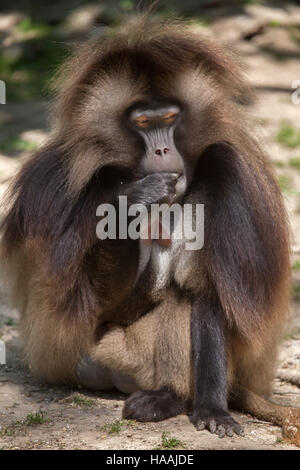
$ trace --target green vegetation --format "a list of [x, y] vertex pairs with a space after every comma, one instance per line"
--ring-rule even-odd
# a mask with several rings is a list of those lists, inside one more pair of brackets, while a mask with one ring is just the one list
[[269, 26], [272, 27], [280, 27], [281, 25], [282, 24], [278, 21], [276, 20], [272, 20], [269, 22]]
[[289, 165], [298, 170], [300, 170], [300, 157], [294, 157], [289, 160]]
[[49, 420], [45, 415], [45, 412], [41, 410], [40, 411], [35, 413], [31, 413], [27, 415], [22, 423], [23, 424], [27, 426], [35, 426], [41, 424], [43, 424], [50, 421]]
[[261, 1], [259, 0], [241, 0], [241, 4], [246, 5], [250, 5], [257, 4]]
[[6, 83], [7, 97], [7, 101], [16, 100], [30, 100], [34, 98], [41, 98], [45, 93], [45, 88], [57, 67], [66, 55], [66, 47], [62, 43], [61, 38], [50, 26], [33, 22], [28, 16], [19, 22], [15, 27], [19, 35], [22, 33], [22, 39], [8, 47], [2, 49], [0, 56], [0, 61], [1, 79]]
[[283, 162], [280, 160], [273, 160], [272, 162], [274, 166], [279, 167], [277, 168], [281, 168], [285, 166], [284, 162]]
[[300, 282], [296, 283], [295, 283], [292, 290], [293, 298], [294, 301], [299, 302], [300, 302]]
[[133, 426], [135, 423], [135, 421], [133, 420], [117, 420], [106, 424], [100, 429], [110, 435], [115, 434], [119, 434], [124, 428], [125, 427]]
[[291, 185], [291, 179], [289, 176], [285, 175], [279, 175], [278, 178], [278, 183], [281, 190], [282, 191], [284, 192], [290, 189]]
[[295, 148], [299, 146], [300, 146], [300, 130], [297, 129], [293, 127], [289, 124], [287, 123], [283, 123], [280, 130], [277, 136], [277, 141], [281, 144], [286, 146], [290, 148]]
[[162, 435], [162, 439], [160, 448], [165, 449], [185, 448], [185, 444], [181, 441], [175, 437], [171, 436], [170, 432], [163, 432]]
[[14, 435], [15, 431], [12, 427], [5, 427], [7, 428], [0, 429], [0, 437], [7, 437], [5, 436], [9, 437]]
[[120, 2], [119, 0], [119, 5], [122, 10], [126, 12], [130, 12], [133, 11], [134, 7], [132, 0], [121, 0]]
[[261, 52], [263, 52], [270, 55], [272, 59], [276, 60], [279, 62], [283, 62], [289, 59], [289, 55], [284, 51], [276, 49], [274, 46], [270, 45], [262, 45], [260, 48]]
[[18, 137], [13, 136], [8, 138], [1, 142], [0, 143], [0, 150], [5, 153], [20, 152], [28, 151], [33, 151], [37, 149], [38, 145], [34, 142], [23, 139], [19, 137]]
[[28, 33], [28, 32], [32, 33], [37, 37], [41, 37], [47, 35], [51, 32], [51, 28], [48, 25], [40, 23], [35, 23], [30, 17], [26, 17], [17, 24], [16, 29], [21, 32]]
[[25, 427], [31, 427], [46, 423], [50, 421], [46, 416], [45, 412], [41, 410], [40, 411], [26, 415], [24, 419], [20, 421], [17, 421], [6, 427], [2, 429], [0, 429], [0, 436], [3, 437], [8, 437], [13, 436], [18, 429], [22, 429], [25, 425]]
[[8, 326], [16, 326], [17, 324], [16, 320], [13, 318], [9, 317], [5, 322], [5, 325]]
[[90, 407], [94, 405], [95, 403], [93, 399], [90, 399], [82, 395], [78, 394], [75, 394], [70, 397], [68, 397], [65, 401], [81, 406]]
[[292, 339], [298, 339], [298, 337], [300, 333], [300, 328], [297, 328], [292, 331], [288, 333], [285, 333], [284, 338], [285, 340]]
[[300, 270], [300, 260], [297, 260], [293, 263], [292, 268], [294, 270]]

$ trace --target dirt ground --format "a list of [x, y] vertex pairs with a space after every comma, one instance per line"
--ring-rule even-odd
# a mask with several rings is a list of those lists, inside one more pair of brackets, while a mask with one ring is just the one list
[[[21, 343], [18, 332], [18, 313], [9, 307], [6, 293], [0, 285], [0, 339], [6, 343], [7, 364], [0, 366], [0, 449], [152, 449], [168, 446], [162, 435], [166, 432], [178, 440], [172, 447], [191, 449], [297, 449], [282, 439], [281, 428], [255, 419], [247, 415], [235, 414], [236, 419], [245, 427], [245, 437], [237, 437], [220, 439], [206, 431], [197, 432], [186, 416], [181, 416], [156, 424], [143, 424], [121, 421], [121, 411], [125, 396], [118, 393], [103, 394], [65, 387], [50, 387], [37, 381], [22, 362]], [[196, 27], [227, 42], [241, 52], [241, 56], [247, 67], [249, 78], [257, 88], [257, 102], [251, 107], [252, 119], [259, 124], [282, 187], [291, 221], [292, 232], [294, 297], [291, 301], [291, 316], [281, 348], [277, 376], [274, 382], [274, 401], [282, 404], [300, 406], [300, 168], [300, 141], [292, 145], [277, 136], [286, 122], [300, 131], [300, 106], [291, 102], [292, 80], [300, 80], [300, 8], [285, 3], [285, 8], [269, 8], [251, 4], [241, 12], [231, 11], [230, 15], [220, 16], [210, 12], [210, 28], [198, 24]], [[46, 103], [39, 101], [21, 102], [9, 102], [0, 108], [0, 143], [13, 134], [38, 145], [48, 134]], [[0, 150], [0, 198], [7, 186], [8, 180], [20, 163], [29, 153]], [[0, 32], [5, 23], [5, 15], [0, 15]]]

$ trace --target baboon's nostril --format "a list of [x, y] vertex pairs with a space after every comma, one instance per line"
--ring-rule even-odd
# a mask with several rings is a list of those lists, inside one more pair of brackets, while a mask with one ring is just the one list
[[163, 150], [164, 154], [168, 153], [169, 152], [169, 148], [164, 148]]
[[155, 154], [158, 155], [162, 155], [162, 153], [160, 149], [156, 149], [158, 150], [155, 150]]

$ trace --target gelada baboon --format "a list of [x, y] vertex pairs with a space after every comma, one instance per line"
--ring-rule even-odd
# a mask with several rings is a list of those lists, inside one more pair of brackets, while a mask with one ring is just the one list
[[[252, 94], [238, 64], [218, 45], [177, 25], [145, 23], [98, 39], [94, 38], [76, 50], [72, 58], [63, 65], [59, 79], [52, 134], [47, 144], [22, 168], [10, 191], [10, 206], [4, 223], [3, 250], [21, 312], [25, 354], [33, 373], [49, 382], [75, 383], [99, 389], [114, 385], [129, 392], [139, 388], [125, 403], [124, 416], [143, 421], [161, 419], [175, 415], [190, 401], [193, 413], [192, 420], [198, 429], [206, 428], [221, 435], [243, 432], [228, 412], [228, 398], [235, 395], [241, 401], [244, 389], [263, 395], [269, 393], [278, 342], [286, 314], [289, 289], [289, 254], [287, 221], [282, 199], [269, 162], [252, 130], [248, 128], [245, 106]], [[138, 203], [149, 209], [154, 203], [205, 204], [205, 244], [201, 250], [185, 250], [184, 240], [174, 241], [172, 232], [169, 238], [151, 242], [122, 237], [99, 239], [96, 234], [96, 209], [102, 203], [111, 203], [118, 210], [119, 196], [127, 196], [128, 206]], [[109, 348], [110, 335], [124, 334], [132, 342], [131, 328], [138, 331], [135, 346], [118, 352], [118, 340]], [[125, 330], [111, 328], [111, 323], [129, 327]], [[151, 327], [151, 318], [158, 318], [157, 326]], [[160, 354], [152, 352], [158, 342]]]

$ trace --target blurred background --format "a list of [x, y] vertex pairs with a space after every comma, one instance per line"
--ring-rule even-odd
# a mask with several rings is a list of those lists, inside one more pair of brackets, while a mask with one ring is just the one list
[[[281, 376], [284, 380], [300, 384], [300, 104], [292, 103], [292, 83], [297, 80], [300, 87], [300, 1], [218, 0], [159, 0], [151, 14], [156, 17], [171, 18], [179, 17], [187, 20], [191, 28], [222, 41], [239, 53], [246, 66], [248, 75], [257, 92], [257, 100], [251, 107], [253, 118], [260, 128], [273, 163], [279, 183], [285, 199], [292, 226], [293, 274], [293, 290], [291, 298], [292, 315], [281, 356]], [[7, 186], [10, 178], [19, 166], [47, 137], [49, 126], [47, 118], [47, 106], [52, 97], [46, 85], [60, 63], [66, 57], [74, 44], [129, 19], [150, 6], [152, 2], [140, 0], [0, 0], [0, 79], [6, 83], [6, 104], [0, 104], [0, 199]], [[8, 342], [17, 337], [17, 314], [8, 307], [5, 290], [0, 295], [0, 338]], [[18, 357], [12, 355], [3, 379], [15, 382], [20, 365]], [[297, 393], [280, 385], [283, 395]]]

